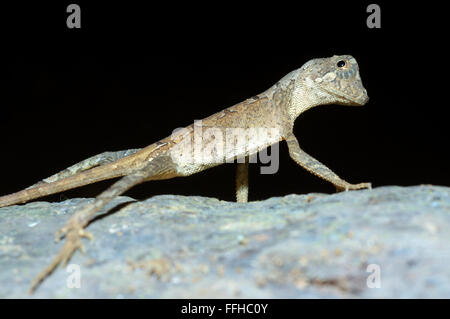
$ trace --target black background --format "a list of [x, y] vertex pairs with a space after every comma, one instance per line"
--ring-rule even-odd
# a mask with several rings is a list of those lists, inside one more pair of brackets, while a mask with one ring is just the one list
[[[174, 128], [183, 127], [265, 90], [286, 74], [312, 58], [350, 53], [358, 60], [362, 79], [370, 97], [369, 103], [363, 107], [325, 106], [315, 108], [300, 116], [296, 122], [295, 133], [303, 149], [350, 182], [372, 182], [374, 186], [432, 184], [450, 186], [448, 139], [448, 54], [444, 46], [446, 33], [444, 10], [437, 5], [424, 8], [413, 3], [393, 4], [377, 1], [381, 8], [381, 29], [367, 29], [366, 22], [368, 1], [307, 4], [302, 2], [242, 3], [229, 2], [146, 4], [125, 2], [93, 4], [86, 1], [73, 1], [81, 6], [81, 29], [66, 28], [66, 2], [51, 4], [20, 4], [2, 7], [2, 64], [3, 89], [0, 98], [0, 163], [1, 173], [0, 194], [7, 194], [24, 188], [81, 160], [104, 151], [143, 147], [171, 134]], [[141, 199], [158, 194], [176, 194], [209, 196], [234, 201], [234, 164], [225, 164], [190, 177], [141, 184], [125, 194]], [[307, 173], [289, 158], [286, 145], [280, 144], [280, 169], [276, 175], [259, 175], [258, 164], [250, 166], [250, 201], [293, 193], [334, 192], [333, 186]], [[106, 181], [45, 198], [54, 201], [66, 197], [93, 197], [113, 182]]]

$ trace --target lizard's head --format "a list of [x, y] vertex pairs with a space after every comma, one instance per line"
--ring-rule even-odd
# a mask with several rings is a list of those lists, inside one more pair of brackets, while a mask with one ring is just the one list
[[320, 104], [336, 104], [360, 106], [366, 104], [369, 98], [360, 78], [358, 65], [355, 59], [349, 55], [343, 55], [326, 58], [315, 59], [308, 62], [302, 66], [302, 70], [304, 70], [306, 75], [305, 80], [307, 87], [317, 93], [316, 98]]

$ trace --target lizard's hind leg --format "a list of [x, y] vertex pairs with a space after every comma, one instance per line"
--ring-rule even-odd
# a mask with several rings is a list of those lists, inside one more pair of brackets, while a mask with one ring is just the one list
[[69, 219], [67, 223], [56, 235], [58, 239], [65, 236], [66, 240], [64, 245], [61, 250], [50, 264], [42, 271], [37, 276], [33, 281], [30, 288], [31, 294], [41, 282], [54, 271], [60, 263], [66, 264], [69, 260], [75, 251], [79, 249], [83, 252], [83, 247], [81, 239], [83, 237], [92, 239], [94, 237], [84, 230], [84, 229], [99, 211], [107, 205], [112, 200], [134, 186], [152, 178], [157, 179], [162, 176], [176, 176], [176, 167], [169, 155], [161, 155], [149, 161], [143, 168], [138, 169], [123, 177], [98, 196], [94, 201], [89, 203], [78, 211]]
[[83, 171], [102, 165], [106, 164], [111, 163], [122, 158], [134, 154], [141, 149], [129, 149], [129, 150], [110, 152], [104, 152], [91, 157], [73, 165], [49, 177], [44, 179], [37, 183], [27, 188], [28, 189], [41, 185], [45, 183], [51, 183], [71, 176]]

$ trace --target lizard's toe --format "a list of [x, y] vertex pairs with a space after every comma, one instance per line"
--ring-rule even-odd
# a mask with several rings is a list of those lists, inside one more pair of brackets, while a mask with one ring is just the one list
[[93, 241], [94, 237], [91, 233], [86, 231], [82, 228], [80, 229], [79, 229], [78, 233], [80, 237], [82, 237], [86, 238]]
[[361, 183], [357, 184], [351, 184], [349, 185], [349, 189], [353, 190], [364, 189], [372, 189], [371, 183]]
[[346, 183], [348, 184], [336, 186], [336, 190], [337, 192], [344, 191], [354, 190], [363, 189], [372, 189], [372, 187], [371, 183], [362, 183], [354, 184]]
[[357, 188], [354, 189], [372, 189], [372, 187], [371, 183], [360, 183], [355, 185]]

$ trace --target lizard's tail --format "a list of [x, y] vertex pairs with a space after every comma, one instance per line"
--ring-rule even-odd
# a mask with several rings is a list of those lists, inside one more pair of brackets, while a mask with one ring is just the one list
[[118, 168], [116, 163], [110, 163], [81, 172], [69, 177], [49, 183], [42, 182], [30, 188], [8, 195], [0, 197], [0, 207], [23, 203], [41, 197], [61, 192], [70, 189], [82, 186], [100, 181], [117, 177], [123, 176], [129, 173], [129, 169], [124, 168], [122, 169]]

